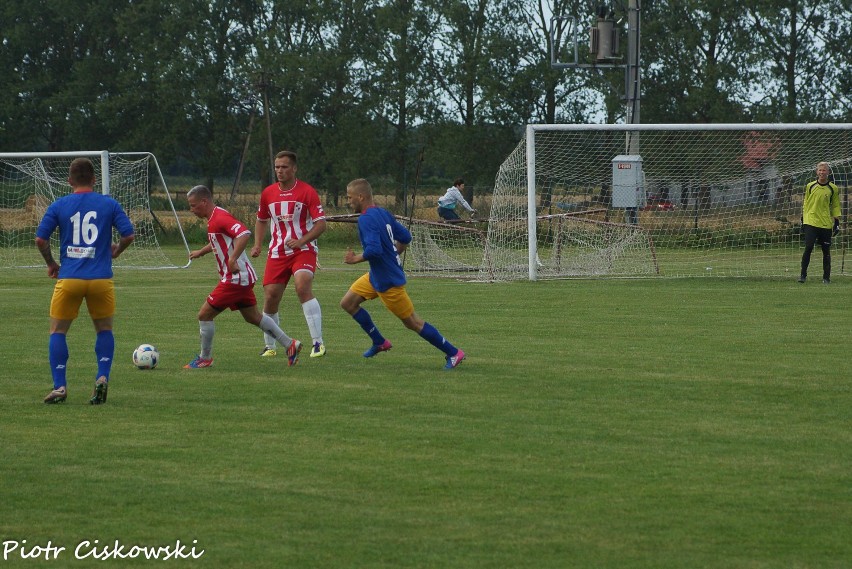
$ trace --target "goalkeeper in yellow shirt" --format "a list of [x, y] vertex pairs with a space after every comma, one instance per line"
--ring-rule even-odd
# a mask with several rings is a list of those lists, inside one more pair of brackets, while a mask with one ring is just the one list
[[815, 243], [819, 241], [823, 254], [823, 284], [830, 284], [831, 262], [830, 248], [832, 236], [839, 234], [839, 221], [841, 214], [839, 191], [836, 185], [829, 181], [830, 167], [827, 162], [820, 162], [816, 168], [817, 180], [808, 183], [805, 187], [802, 222], [805, 239], [805, 250], [802, 257], [799, 283], [805, 283], [810, 259]]

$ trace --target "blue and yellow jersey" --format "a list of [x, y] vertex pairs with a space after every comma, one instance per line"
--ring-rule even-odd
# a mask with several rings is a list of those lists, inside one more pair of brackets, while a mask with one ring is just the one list
[[405, 285], [406, 280], [401, 261], [393, 241], [398, 241], [405, 244], [410, 243], [412, 237], [410, 232], [401, 224], [386, 210], [375, 206], [370, 207], [358, 217], [358, 230], [363, 249], [363, 256], [368, 262], [370, 266], [370, 282], [377, 292], [384, 292], [393, 287]]
[[60, 233], [59, 270], [58, 278], [95, 279], [107, 279], [113, 277], [112, 260], [112, 230], [114, 226], [123, 238], [134, 233], [133, 225], [119, 203], [111, 197], [89, 191], [83, 191], [61, 197], [49, 206], [36, 231], [36, 235], [42, 239], [49, 240], [52, 233], [58, 228]]

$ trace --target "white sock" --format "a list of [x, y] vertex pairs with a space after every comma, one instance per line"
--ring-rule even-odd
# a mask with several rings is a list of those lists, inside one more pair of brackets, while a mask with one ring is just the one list
[[[274, 349], [276, 345], [276, 340], [275, 336], [269, 334], [264, 331], [264, 338], [265, 346], [270, 349]], [[280, 322], [279, 313], [275, 312], [277, 313], [271, 314], [263, 313], [263, 315], [270, 318], [277, 327]]]
[[199, 321], [200, 328], [201, 348], [200, 357], [206, 360], [212, 358], [212, 348], [215, 331], [215, 326], [214, 321]]
[[316, 298], [310, 300], [302, 303], [302, 308], [312, 339], [313, 343], [323, 343], [322, 336], [322, 316], [320, 304]]
[[274, 339], [272, 346], [276, 340], [282, 347], [289, 347], [292, 342], [292, 340], [275, 322], [271, 316], [264, 314], [258, 326], [264, 331], [265, 335], [268, 335]]

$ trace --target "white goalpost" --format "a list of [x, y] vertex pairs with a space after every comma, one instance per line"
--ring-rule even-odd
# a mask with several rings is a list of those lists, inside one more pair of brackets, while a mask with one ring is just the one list
[[797, 276], [803, 245], [801, 234], [801, 202], [804, 185], [815, 178], [815, 165], [823, 160], [831, 164], [833, 180], [840, 190], [843, 230], [833, 243], [834, 274], [850, 274], [845, 264], [848, 194], [852, 172], [852, 124], [749, 124], [635, 125], [528, 125], [525, 137], [501, 166], [494, 187], [480, 277], [483, 281], [583, 277], [676, 276]]
[[[78, 151], [74, 152], [24, 153], [0, 153], [0, 267], [42, 267], [44, 263], [34, 245], [35, 231], [48, 206], [59, 197], [66, 195], [72, 190], [67, 182], [69, 165], [77, 157], [89, 157], [96, 169], [96, 190], [111, 196], [121, 204], [134, 224], [136, 238], [131, 246], [115, 262], [115, 268], [159, 269], [188, 267], [189, 248], [173, 201], [155, 156], [146, 152]], [[162, 247], [158, 235], [170, 234], [182, 247], [167, 250]], [[58, 249], [58, 237], [55, 233], [51, 241], [54, 251]]]

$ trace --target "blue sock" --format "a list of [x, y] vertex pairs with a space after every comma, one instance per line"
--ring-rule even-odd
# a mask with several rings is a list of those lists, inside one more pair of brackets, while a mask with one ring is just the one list
[[97, 333], [95, 345], [95, 351], [97, 359], [98, 374], [96, 379], [102, 376], [109, 378], [114, 355], [115, 344], [112, 330], [106, 330]]
[[372, 340], [374, 345], [380, 345], [384, 343], [385, 339], [375, 326], [368, 312], [364, 308], [359, 308], [359, 310], [352, 316], [359, 324], [365, 332], [369, 335]]
[[66, 334], [54, 333], [49, 336], [49, 358], [54, 384], [54, 389], [66, 386], [66, 367], [69, 355], [66, 338]]
[[441, 335], [436, 328], [435, 328], [426, 321], [419, 335], [422, 337], [435, 347], [442, 351], [448, 356], [454, 356], [457, 354], [458, 350]]

